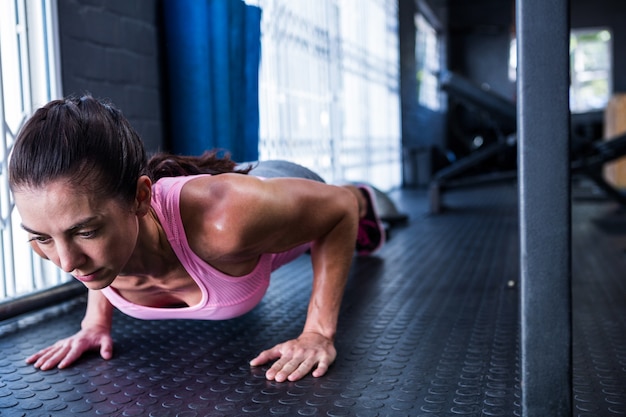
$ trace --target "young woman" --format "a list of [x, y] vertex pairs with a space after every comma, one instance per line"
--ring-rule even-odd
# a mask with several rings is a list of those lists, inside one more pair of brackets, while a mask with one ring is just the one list
[[354, 251], [369, 255], [383, 244], [384, 232], [375, 211], [373, 194], [367, 186], [336, 186], [324, 184], [315, 174], [297, 165], [278, 162], [240, 167], [228, 158], [218, 158], [214, 152], [193, 158], [159, 154], [148, 161], [140, 138], [117, 108], [90, 96], [52, 101], [32, 115], [20, 132], [11, 155], [9, 177], [15, 203], [34, 251], [84, 283], [89, 290], [86, 313], [78, 333], [32, 355], [26, 361], [43, 370], [68, 366], [88, 350], [97, 349], [105, 360], [111, 358], [113, 350], [111, 332], [113, 307], [140, 319], [228, 319], [248, 312], [264, 297], [271, 271], [310, 250], [313, 273], [312, 293], [302, 335], [264, 351], [251, 361], [252, 367], [275, 361], [266, 374], [267, 379], [281, 381], [299, 379], [311, 372], [317, 377], [323, 375], [335, 359], [334, 341], [340, 304]]

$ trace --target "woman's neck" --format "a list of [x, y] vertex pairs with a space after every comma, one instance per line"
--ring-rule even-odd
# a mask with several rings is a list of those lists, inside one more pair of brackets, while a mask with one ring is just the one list
[[156, 215], [152, 209], [147, 215], [139, 218], [137, 242], [133, 253], [126, 266], [120, 275], [128, 275], [158, 278], [166, 276], [171, 271], [179, 266], [179, 262]]

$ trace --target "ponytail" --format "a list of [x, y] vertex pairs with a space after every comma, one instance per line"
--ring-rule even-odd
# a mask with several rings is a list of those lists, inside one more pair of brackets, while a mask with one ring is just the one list
[[218, 151], [205, 151], [201, 156], [182, 156], [165, 153], [159, 153], [154, 155], [149, 159], [147, 168], [149, 176], [154, 183], [164, 177], [188, 176], [189, 175], [206, 174], [217, 175], [225, 173], [232, 173], [247, 174], [252, 168], [252, 164], [244, 167], [239, 167], [237, 163], [231, 159], [229, 155], [218, 156]]

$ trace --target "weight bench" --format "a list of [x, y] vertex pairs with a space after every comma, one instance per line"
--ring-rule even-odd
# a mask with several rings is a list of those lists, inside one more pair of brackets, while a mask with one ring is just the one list
[[[432, 213], [442, 212], [442, 194], [448, 189], [491, 182], [513, 180], [517, 178], [517, 170], [491, 172], [463, 176], [481, 164], [497, 156], [517, 152], [517, 142], [515, 137], [516, 123], [516, 107], [514, 103], [456, 74], [446, 71], [441, 74], [440, 79], [441, 88], [456, 99], [473, 110], [481, 113], [482, 117], [488, 117], [498, 128], [500, 134], [497, 141], [486, 145], [440, 170], [436, 173], [430, 183], [430, 208]], [[609, 140], [598, 140], [574, 147], [571, 152], [571, 173], [586, 176], [609, 196], [620, 204], [626, 206], [626, 196], [604, 179], [602, 169], [605, 164], [626, 155], [626, 133]]]

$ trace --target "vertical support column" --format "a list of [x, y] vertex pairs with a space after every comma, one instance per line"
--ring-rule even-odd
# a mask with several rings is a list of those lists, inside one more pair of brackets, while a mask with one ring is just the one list
[[518, 49], [518, 107], [521, 276], [521, 363], [522, 415], [526, 417], [570, 417], [572, 412], [571, 359], [572, 328], [571, 317], [571, 226], [569, 148], [569, 0], [517, 0], [516, 10]]

